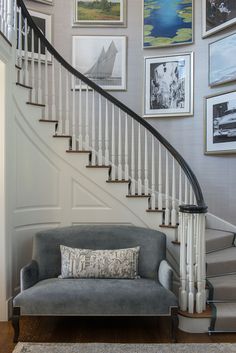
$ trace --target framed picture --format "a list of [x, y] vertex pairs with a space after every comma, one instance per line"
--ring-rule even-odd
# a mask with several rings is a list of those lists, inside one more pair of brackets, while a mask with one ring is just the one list
[[202, 36], [205, 37], [209, 36], [223, 29], [236, 23], [236, 4], [235, 0], [202, 0]]
[[232, 91], [216, 95], [213, 95], [205, 97], [205, 154], [209, 154], [236, 153], [236, 91]]
[[214, 86], [229, 82], [236, 80], [236, 67], [235, 63], [236, 53], [236, 34], [234, 34], [221, 39], [214, 42], [209, 45], [209, 85]]
[[193, 0], [143, 0], [143, 47], [148, 48], [170, 46], [184, 44], [191, 44], [193, 41]]
[[[126, 36], [73, 36], [73, 42], [72, 46], [73, 50], [72, 56], [73, 66], [87, 77], [106, 90], [126, 90]], [[75, 87], [79, 89], [79, 86]]]
[[[29, 10], [29, 12], [33, 20], [50, 43], [51, 41], [51, 36], [52, 32], [51, 27], [51, 15], [46, 14], [39, 12]], [[32, 57], [32, 31], [29, 27], [28, 30], [28, 58], [31, 59]], [[36, 36], [34, 36], [34, 53], [37, 60], [37, 55], [39, 52], [39, 44]], [[22, 24], [22, 48], [23, 52], [22, 54], [24, 57], [25, 42], [24, 37], [25, 39], [25, 35], [24, 21]], [[41, 45], [41, 60], [45, 60], [45, 47]], [[51, 61], [51, 56], [48, 52], [48, 60]]]
[[32, 0], [32, 1], [44, 4], [53, 5], [53, 0]]
[[74, 0], [74, 25], [79, 26], [89, 27], [93, 26], [100, 27], [98, 26], [109, 27], [113, 26], [120, 27], [124, 27], [126, 24], [126, 0]]
[[144, 69], [145, 73], [144, 94], [144, 117], [159, 117], [182, 116], [188, 116], [193, 114], [193, 53], [185, 53], [181, 54], [153, 57], [145, 57], [145, 67]]

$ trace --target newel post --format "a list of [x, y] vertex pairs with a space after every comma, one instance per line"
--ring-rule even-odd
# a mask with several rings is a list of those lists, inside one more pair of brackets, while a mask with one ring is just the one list
[[180, 309], [183, 311], [188, 311], [190, 314], [195, 312], [200, 313], [206, 309], [206, 291], [205, 287], [206, 283], [206, 265], [205, 232], [205, 221], [207, 209], [205, 205], [201, 206], [191, 205], [180, 205], [179, 226], [180, 254], [180, 284], [179, 295]]

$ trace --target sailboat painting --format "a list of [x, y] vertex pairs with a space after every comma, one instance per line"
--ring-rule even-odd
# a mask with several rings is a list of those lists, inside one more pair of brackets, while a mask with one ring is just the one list
[[[109, 90], [126, 90], [126, 36], [73, 36], [73, 66], [79, 71], [104, 89]], [[75, 88], [79, 88], [78, 82]]]

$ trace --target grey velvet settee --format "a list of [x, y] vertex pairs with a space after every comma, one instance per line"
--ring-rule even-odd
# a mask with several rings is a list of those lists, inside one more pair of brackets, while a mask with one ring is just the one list
[[[154, 230], [130, 226], [105, 225], [95, 226], [77, 226], [53, 229], [39, 232], [34, 236], [32, 261], [22, 269], [20, 274], [21, 292], [13, 299], [13, 311], [12, 322], [14, 330], [14, 341], [18, 342], [19, 332], [19, 322], [20, 316], [129, 316], [170, 316], [170, 330], [172, 339], [174, 342], [177, 323], [178, 304], [176, 296], [171, 292], [172, 276], [172, 270], [165, 259], [166, 251], [166, 238], [164, 234]], [[140, 246], [139, 263], [139, 279], [62, 279], [58, 278], [61, 272], [61, 262], [60, 245], [78, 248], [93, 249], [116, 249]]]

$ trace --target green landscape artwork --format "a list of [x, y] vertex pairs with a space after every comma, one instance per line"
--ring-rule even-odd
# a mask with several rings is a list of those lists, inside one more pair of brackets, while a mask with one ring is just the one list
[[143, 0], [144, 9], [143, 10], [144, 15], [143, 34], [143, 44], [144, 48], [168, 46], [182, 44], [190, 44], [193, 40], [193, 24], [192, 20], [193, 14], [193, 0]]
[[84, 21], [93, 23], [94, 22], [112, 22], [116, 23], [122, 21], [122, 15], [121, 11], [123, 0], [76, 0], [76, 22]]

